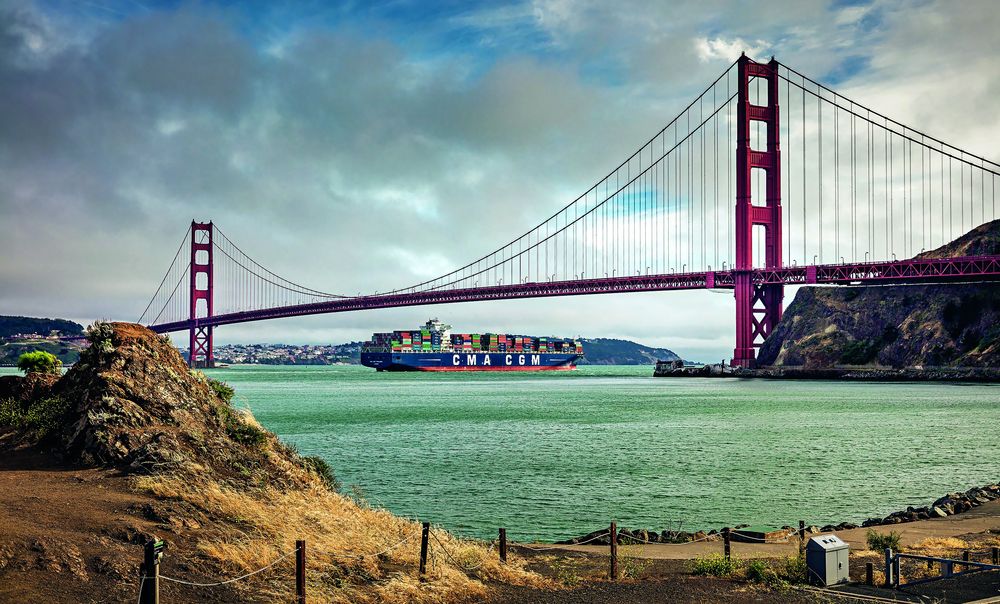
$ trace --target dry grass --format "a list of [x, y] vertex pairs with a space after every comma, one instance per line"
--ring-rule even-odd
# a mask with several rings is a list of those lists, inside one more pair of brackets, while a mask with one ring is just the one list
[[964, 550], [970, 546], [967, 542], [957, 538], [951, 537], [930, 537], [922, 540], [905, 549], [912, 553], [918, 553], [928, 555], [938, 555], [943, 552], [947, 552], [953, 550]]
[[[269, 490], [253, 495], [228, 489], [211, 480], [183, 475], [138, 477], [135, 486], [158, 497], [185, 501], [207, 512], [212, 518], [223, 520], [214, 530], [203, 531], [197, 549], [221, 572], [236, 575], [261, 568], [295, 547], [295, 539], [307, 540], [308, 588], [321, 601], [362, 603], [377, 602], [454, 602], [481, 598], [487, 594], [486, 581], [545, 587], [553, 584], [540, 576], [525, 570], [517, 560], [501, 566], [496, 552], [482, 543], [459, 539], [432, 526], [427, 583], [417, 581], [421, 525], [379, 509], [364, 507], [317, 484], [314, 488], [284, 492]], [[274, 572], [268, 571], [239, 584], [250, 590], [288, 602], [291, 598], [291, 581], [272, 579], [291, 576], [291, 561], [281, 562]], [[379, 556], [370, 555], [391, 550]]]

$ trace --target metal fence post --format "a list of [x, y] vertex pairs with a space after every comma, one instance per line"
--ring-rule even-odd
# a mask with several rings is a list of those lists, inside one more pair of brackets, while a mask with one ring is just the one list
[[499, 528], [499, 553], [500, 561], [506, 564], [507, 560], [507, 537], [505, 528]]
[[419, 564], [419, 577], [420, 581], [426, 581], [426, 565], [428, 549], [428, 542], [430, 522], [422, 522], [421, 546]]
[[299, 604], [306, 604], [306, 553], [304, 540], [296, 540], [296, 547], [296, 603]]
[[885, 587], [893, 587], [893, 557], [891, 548], [884, 548], [885, 574]]
[[610, 579], [613, 581], [617, 581], [619, 577], [619, 571], [617, 543], [617, 530], [616, 521], [611, 521], [609, 536], [610, 550]]
[[159, 566], [165, 547], [165, 543], [154, 536], [144, 546], [144, 561], [140, 567], [141, 583], [139, 604], [159, 604]]

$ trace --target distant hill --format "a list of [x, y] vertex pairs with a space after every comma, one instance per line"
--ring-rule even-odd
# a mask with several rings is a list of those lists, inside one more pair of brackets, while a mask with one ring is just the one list
[[55, 335], [62, 336], [82, 336], [84, 332], [83, 326], [72, 321], [61, 319], [38, 318], [19, 316], [0, 316], [0, 338], [9, 338], [18, 334], [37, 334], [43, 336]]
[[[825, 368], [838, 366], [935, 367], [1000, 367], [1000, 283], [846, 287], [802, 287], [773, 333], [761, 347], [758, 358], [761, 365]], [[1000, 254], [1000, 219], [980, 226], [945, 246], [919, 255], [926, 258]]]
[[38, 350], [42, 350], [55, 355], [66, 365], [75, 363], [85, 343], [48, 338], [52, 336], [64, 337], [83, 337], [84, 327], [72, 321], [60, 319], [37, 318], [18, 316], [0, 316], [0, 366], [11, 366], [16, 364], [19, 357], [22, 353]]
[[594, 339], [582, 339], [584, 358], [579, 364], [602, 365], [640, 365], [655, 364], [657, 360], [673, 361], [681, 358], [670, 349], [649, 347], [631, 341], [605, 338], [596, 338]]

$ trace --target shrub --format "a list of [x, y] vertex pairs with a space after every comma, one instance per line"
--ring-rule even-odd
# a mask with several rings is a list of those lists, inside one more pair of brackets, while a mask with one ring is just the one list
[[29, 352], [21, 354], [18, 360], [17, 367], [26, 374], [33, 373], [60, 375], [62, 364], [60, 360], [54, 355], [48, 352], [40, 350]]
[[115, 349], [112, 341], [114, 330], [111, 324], [101, 321], [97, 321], [87, 328], [86, 333], [87, 340], [91, 343], [88, 351], [98, 355], [113, 353]]
[[740, 568], [740, 563], [738, 559], [734, 557], [728, 559], [721, 554], [716, 553], [705, 557], [700, 557], [695, 559], [692, 564], [691, 571], [693, 575], [707, 575], [719, 577], [729, 577], [737, 573]]
[[901, 537], [900, 533], [893, 531], [883, 534], [870, 529], [866, 532], [866, 540], [869, 549], [880, 552], [887, 548], [898, 551], [900, 547], [900, 541]]
[[267, 441], [267, 433], [256, 422], [249, 413], [244, 414], [232, 408], [227, 402], [216, 407], [216, 413], [221, 420], [228, 436], [235, 442], [254, 448], [262, 447]]
[[652, 560], [620, 553], [619, 558], [621, 573], [622, 578], [631, 579], [636, 579], [652, 564]]
[[757, 583], [762, 583], [772, 587], [780, 585], [784, 582], [778, 574], [768, 563], [763, 560], [756, 559], [748, 562], [746, 566], [745, 572], [747, 580]]
[[337, 480], [333, 471], [329, 464], [322, 458], [318, 456], [307, 456], [302, 458], [303, 465], [309, 470], [317, 474], [321, 480], [325, 483], [327, 487], [334, 491], [339, 491], [342, 487], [341, 483]]
[[230, 403], [235, 393], [234, 389], [226, 383], [221, 381], [210, 378], [208, 378], [208, 384], [218, 397], [227, 403]]
[[806, 583], [808, 579], [808, 569], [804, 555], [789, 556], [785, 560], [784, 568], [780, 578], [792, 584]]
[[0, 425], [4, 425], [28, 432], [38, 440], [42, 440], [61, 428], [63, 417], [69, 409], [69, 401], [58, 397], [51, 397], [31, 402], [26, 408], [12, 398], [0, 402]]

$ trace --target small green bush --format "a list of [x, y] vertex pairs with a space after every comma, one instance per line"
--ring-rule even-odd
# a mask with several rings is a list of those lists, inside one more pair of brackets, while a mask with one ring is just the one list
[[780, 578], [792, 584], [799, 584], [807, 582], [808, 578], [808, 569], [804, 555], [791, 556], [786, 558], [783, 571], [780, 575]]
[[239, 421], [226, 425], [227, 434], [235, 441], [250, 447], [262, 447], [266, 442], [266, 433], [249, 424]]
[[306, 456], [302, 458], [303, 465], [309, 470], [315, 473], [320, 477], [327, 487], [334, 491], [339, 491], [342, 487], [341, 483], [337, 480], [333, 471], [329, 464], [322, 458], [318, 456]]
[[60, 375], [61, 371], [62, 363], [56, 356], [41, 349], [21, 354], [17, 363], [17, 367], [26, 374], [33, 373]]
[[18, 427], [20, 421], [23, 416], [24, 411], [19, 403], [13, 399], [8, 398], [0, 400], [0, 426], [13, 427]]
[[869, 529], [866, 534], [867, 545], [869, 549], [880, 552], [887, 548], [898, 551], [900, 547], [901, 534], [895, 531], [891, 531], [885, 534]]
[[696, 558], [692, 563], [691, 572], [695, 575], [706, 575], [720, 577], [730, 577], [738, 573], [741, 567], [740, 561], [734, 557], [728, 559], [721, 554], [712, 554], [708, 556]]
[[103, 354], [109, 354], [113, 353], [115, 349], [112, 340], [114, 332], [114, 328], [111, 324], [101, 321], [97, 321], [86, 329], [86, 336], [91, 345], [86, 352], [99, 356]]
[[243, 419], [228, 403], [218, 404], [215, 410], [223, 425], [229, 437], [236, 442], [251, 447], [262, 447], [267, 441], [267, 433], [251, 423]]
[[747, 580], [756, 583], [761, 583], [771, 587], [775, 587], [784, 584], [783, 580], [773, 568], [764, 560], [756, 559], [748, 562], [746, 566], [745, 572]]
[[222, 381], [208, 378], [208, 383], [211, 388], [218, 397], [227, 403], [230, 403], [235, 393], [234, 389], [226, 383]]
[[0, 400], [0, 424], [28, 432], [36, 439], [41, 440], [61, 429], [64, 417], [70, 406], [67, 400], [57, 397], [51, 397], [31, 402], [26, 408], [13, 399]]

